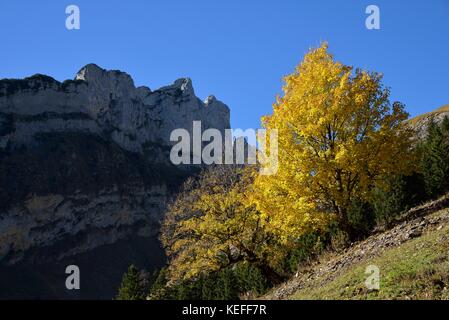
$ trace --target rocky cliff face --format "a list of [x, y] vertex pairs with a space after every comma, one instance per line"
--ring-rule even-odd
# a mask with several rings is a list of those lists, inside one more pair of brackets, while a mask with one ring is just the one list
[[436, 123], [442, 122], [445, 117], [449, 117], [449, 104], [439, 108], [435, 110], [428, 113], [423, 114], [409, 120], [407, 122], [415, 131], [419, 140], [423, 138], [427, 135], [427, 129], [430, 123], [433, 121]]
[[29, 145], [35, 143], [37, 134], [61, 132], [79, 132], [92, 133], [114, 141], [125, 150], [141, 153], [148, 149], [153, 150], [155, 145], [162, 147], [170, 145], [169, 139], [171, 131], [177, 128], [191, 128], [193, 120], [201, 120], [204, 129], [211, 128], [222, 130], [229, 127], [229, 108], [213, 96], [209, 96], [204, 103], [196, 97], [190, 79], [186, 78], [177, 80], [171, 85], [152, 91], [146, 87], [135, 87], [132, 79], [128, 74], [118, 71], [106, 71], [93, 64], [89, 64], [80, 70], [73, 81], [68, 80], [61, 83], [48, 76], [37, 75], [21, 80], [0, 80], [0, 146], [4, 148], [9, 145]]
[[153, 91], [146, 87], [135, 87], [132, 79], [128, 74], [118, 71], [107, 71], [91, 64], [82, 68], [73, 80], [59, 82], [48, 76], [38, 75], [20, 80], [0, 79], [0, 265], [9, 266], [28, 261], [35, 263], [47, 263], [76, 256], [106, 245], [111, 245], [128, 237], [155, 238], [168, 199], [190, 172], [176, 167], [169, 162], [170, 134], [176, 127], [191, 130], [193, 120], [202, 121], [202, 129], [215, 128], [222, 130], [229, 128], [229, 108], [211, 95], [204, 102], [196, 97], [190, 79], [178, 79], [171, 85]]

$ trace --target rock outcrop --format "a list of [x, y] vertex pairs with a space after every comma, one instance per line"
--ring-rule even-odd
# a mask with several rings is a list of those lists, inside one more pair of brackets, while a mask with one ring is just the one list
[[442, 122], [445, 117], [449, 117], [449, 104], [439, 108], [431, 112], [420, 115], [409, 120], [407, 122], [415, 131], [418, 139], [424, 138], [427, 134], [427, 129], [430, 123], [433, 121], [436, 123]]
[[48, 76], [38, 74], [24, 79], [0, 79], [0, 266], [10, 266], [20, 262], [47, 263], [52, 259], [58, 260], [84, 253], [102, 246], [113, 244], [130, 236], [140, 236], [154, 239], [168, 199], [175, 193], [177, 188], [191, 171], [179, 168], [171, 164], [168, 157], [171, 145], [170, 132], [178, 128], [192, 130], [192, 121], [202, 121], [202, 129], [215, 128], [221, 131], [230, 127], [229, 108], [213, 96], [209, 96], [204, 102], [195, 96], [191, 80], [186, 78], [176, 80], [173, 84], [153, 91], [146, 87], [135, 87], [132, 78], [124, 72], [105, 70], [93, 64], [81, 68], [74, 80], [59, 82]]

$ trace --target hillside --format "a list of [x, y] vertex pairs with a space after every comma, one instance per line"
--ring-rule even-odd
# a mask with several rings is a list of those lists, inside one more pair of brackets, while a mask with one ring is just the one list
[[448, 104], [427, 113], [422, 114], [408, 120], [407, 123], [411, 125], [416, 131], [419, 138], [423, 138], [426, 134], [428, 125], [432, 120], [438, 123], [442, 121], [445, 116], [449, 116], [449, 104]]
[[[419, 299], [449, 299], [449, 194], [439, 199], [410, 210], [398, 220], [393, 228], [383, 232], [379, 232], [341, 252], [325, 255], [311, 265], [300, 270], [296, 277], [274, 289], [262, 298], [267, 299]], [[368, 290], [364, 283], [369, 274], [365, 274], [365, 268], [370, 265], [377, 265], [380, 270], [380, 290]]]
[[409, 123], [414, 123], [418, 122], [423, 119], [427, 118], [431, 116], [437, 116], [443, 114], [449, 114], [449, 104], [447, 105], [445, 105], [437, 109], [432, 111], [415, 117], [409, 120], [411, 122]]

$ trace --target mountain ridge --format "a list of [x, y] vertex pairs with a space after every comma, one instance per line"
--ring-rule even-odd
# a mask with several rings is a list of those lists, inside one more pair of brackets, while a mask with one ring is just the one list
[[[103, 298], [112, 298], [128, 265], [132, 263], [147, 263], [142, 268], [150, 269], [161, 265], [162, 249], [155, 245], [159, 228], [167, 203], [185, 179], [196, 172], [197, 168], [180, 168], [169, 161], [171, 131], [178, 128], [192, 130], [192, 121], [201, 121], [203, 130], [210, 128], [224, 130], [230, 127], [229, 107], [211, 95], [203, 102], [195, 95], [191, 79], [179, 78], [172, 84], [153, 91], [147, 87], [135, 87], [131, 75], [117, 70], [105, 70], [94, 64], [88, 64], [77, 73], [74, 79], [61, 82], [40, 73], [24, 79], [0, 79], [0, 266], [10, 271], [0, 276], [0, 284], [6, 283], [14, 270], [36, 270], [33, 277], [54, 279], [47, 285], [58, 288], [59, 297], [72, 297], [64, 287], [64, 270], [61, 263], [68, 260], [72, 264], [86, 266], [85, 256], [95, 251], [97, 266], [90, 266], [88, 271], [98, 275], [99, 270], [104, 270], [104, 276], [83, 275], [92, 280], [89, 291], [77, 298], [95, 298], [95, 291]], [[116, 247], [118, 251], [127, 241], [138, 244], [129, 253], [121, 252], [111, 266], [104, 265]], [[29, 292], [44, 292], [40, 298], [56, 298], [48, 290], [39, 287], [39, 281], [34, 281], [37, 287]], [[62, 269], [50, 268], [55, 274], [47, 273], [48, 266], [54, 264]], [[143, 247], [146, 242], [150, 252], [137, 249]]]
[[423, 139], [427, 134], [427, 128], [431, 121], [438, 123], [440, 123], [446, 116], [449, 117], [449, 104], [448, 104], [431, 111], [422, 114], [407, 120], [406, 123], [410, 125], [416, 131], [418, 138]]

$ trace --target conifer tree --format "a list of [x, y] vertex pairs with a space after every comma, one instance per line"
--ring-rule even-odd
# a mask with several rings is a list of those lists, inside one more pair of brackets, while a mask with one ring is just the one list
[[142, 282], [139, 271], [134, 265], [130, 265], [127, 271], [123, 277], [122, 282], [117, 295], [116, 300], [145, 300], [146, 296], [145, 287]]
[[448, 181], [449, 175], [449, 120], [446, 116], [441, 124], [437, 124], [432, 120], [429, 125], [426, 139], [422, 147], [422, 155], [421, 166], [425, 184], [426, 194], [431, 198], [436, 196], [447, 190], [449, 185]]

